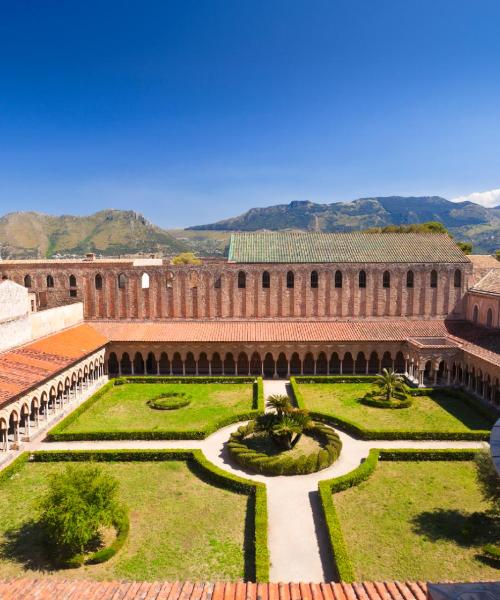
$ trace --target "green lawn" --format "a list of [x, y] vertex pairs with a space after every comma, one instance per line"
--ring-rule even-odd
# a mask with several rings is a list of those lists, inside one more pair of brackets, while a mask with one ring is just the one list
[[486, 507], [475, 480], [474, 464], [470, 462], [380, 462], [368, 480], [346, 491], [334, 494], [334, 500], [349, 555], [352, 560], [357, 581], [406, 580], [498, 580], [498, 570], [479, 559], [478, 554], [485, 543], [497, 541], [500, 528], [483, 514]]
[[[131, 530], [124, 546], [109, 562], [58, 572], [65, 577], [87, 577], [95, 579], [180, 580], [233, 580], [243, 578], [245, 573], [244, 538], [248, 497], [212, 486], [198, 479], [183, 461], [149, 462], [106, 463], [101, 465], [120, 481], [120, 498], [129, 508]], [[27, 463], [19, 473], [0, 485], [0, 578], [15, 576], [38, 576], [52, 571], [44, 559], [39, 530], [32, 520], [37, 511], [37, 500], [44, 493], [48, 475], [64, 468], [64, 463]]]
[[[130, 383], [112, 387], [103, 396], [94, 403], [90, 402], [89, 408], [79, 415], [76, 420], [63, 427], [64, 433], [77, 433], [119, 431], [206, 431], [222, 419], [247, 412], [252, 409], [253, 395], [252, 384], [222, 384], [190, 383], [186, 384], [144, 383]], [[188, 406], [174, 410], [156, 410], [149, 407], [147, 401], [165, 392], [186, 393], [191, 401]]]
[[473, 430], [486, 430], [491, 428], [492, 422], [472, 407], [459, 398], [453, 399], [438, 390], [430, 396], [415, 396], [412, 407], [401, 409], [385, 409], [366, 406], [357, 401], [373, 388], [372, 383], [300, 383], [299, 389], [303, 397], [306, 408], [348, 420], [365, 429], [379, 431], [394, 431], [403, 430], [408, 431], [465, 432]]

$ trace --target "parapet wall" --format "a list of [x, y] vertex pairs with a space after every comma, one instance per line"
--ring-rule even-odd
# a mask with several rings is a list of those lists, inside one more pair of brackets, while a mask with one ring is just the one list
[[29, 319], [31, 330], [31, 339], [35, 339], [49, 335], [83, 322], [83, 305], [80, 301], [69, 305], [53, 308], [30, 314]]

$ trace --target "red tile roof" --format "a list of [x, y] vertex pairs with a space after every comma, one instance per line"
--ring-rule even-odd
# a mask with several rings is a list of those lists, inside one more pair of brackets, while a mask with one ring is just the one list
[[342, 583], [322, 583], [318, 584], [300, 583], [259, 584], [242, 582], [228, 583], [152, 582], [125, 582], [121, 581], [103, 582], [83, 580], [63, 580], [55, 578], [42, 578], [38, 579], [13, 579], [0, 581], [0, 600], [26, 600], [34, 598], [41, 600], [82, 600], [86, 599], [111, 600], [125, 599], [134, 600], [256, 600], [256, 598], [272, 600], [426, 600], [426, 584], [421, 582], [367, 582], [350, 584]]
[[480, 269], [484, 269], [499, 268], [500, 262], [492, 255], [469, 255], [468, 257], [473, 265], [473, 270]]
[[92, 326], [111, 341], [120, 342], [301, 342], [372, 341], [404, 341], [411, 337], [442, 337], [448, 335], [444, 320], [384, 320], [342, 321], [208, 321], [126, 322], [113, 321], [93, 322]]
[[477, 291], [483, 293], [488, 293], [498, 295], [500, 295], [500, 268], [496, 268], [490, 270], [487, 274], [474, 284], [470, 291], [472, 292]]
[[40, 384], [60, 371], [103, 346], [107, 343], [107, 339], [97, 331], [87, 324], [82, 324], [9, 351], [0, 354], [0, 407], [12, 398]]

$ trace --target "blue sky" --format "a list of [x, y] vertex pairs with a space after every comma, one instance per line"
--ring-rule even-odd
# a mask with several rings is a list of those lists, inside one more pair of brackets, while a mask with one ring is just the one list
[[51, 213], [87, 214], [103, 208], [131, 208], [166, 228], [204, 223], [241, 213], [249, 208], [306, 199], [323, 203], [376, 195], [442, 195], [451, 199], [485, 191], [474, 199], [484, 203], [500, 204], [499, 142], [500, 138], [500, 2], [496, 0], [266, 0], [92, 1], [46, 0], [38, 2], [0, 0], [0, 214], [16, 210], [38, 210]]

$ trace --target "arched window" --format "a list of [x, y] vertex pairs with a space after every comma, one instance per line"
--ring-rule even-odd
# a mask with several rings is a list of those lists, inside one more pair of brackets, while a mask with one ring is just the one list
[[414, 286], [414, 274], [411, 270], [407, 272], [406, 281], [406, 287], [409, 288], [413, 288]]
[[493, 325], [493, 312], [491, 308], [489, 308], [487, 312], [486, 326], [488, 327], [492, 327]]
[[384, 289], [385, 288], [390, 288], [390, 275], [389, 271], [384, 271], [382, 281]]
[[456, 269], [454, 275], [454, 286], [455, 288], [459, 288], [461, 287], [462, 279], [462, 275], [460, 270], [458, 269]]
[[26, 275], [24, 278], [24, 286], [27, 288], [31, 288], [32, 286], [32, 280], [30, 275]]
[[246, 288], [246, 276], [245, 272], [241, 271], [239, 271], [238, 276], [238, 288], [242, 289], [245, 288]]
[[341, 271], [339, 270], [338, 269], [335, 273], [334, 278], [334, 284], [335, 288], [342, 288], [343, 282], [343, 276]]
[[99, 290], [102, 289], [103, 282], [102, 277], [100, 274], [96, 274], [95, 279], [95, 289]]
[[271, 288], [270, 287], [270, 275], [268, 271], [264, 271], [262, 275], [262, 288], [267, 289]]
[[221, 287], [221, 276], [216, 276], [214, 280], [214, 288], [216, 289], [220, 289]]
[[125, 274], [122, 273], [118, 275], [118, 288], [121, 289], [125, 289], [127, 280]]
[[475, 305], [473, 309], [473, 319], [472, 319], [474, 323], [476, 323], [478, 322], [479, 310], [477, 305]]
[[53, 276], [49, 274], [48, 276], [47, 274], [46, 282], [47, 288], [53, 288], [54, 286], [54, 280]]
[[150, 286], [150, 278], [148, 273], [143, 273], [141, 279], [141, 288], [144, 289], [148, 289]]
[[75, 287], [77, 286], [76, 277], [74, 275], [70, 275], [69, 278], [69, 286], [71, 287]]
[[286, 277], [286, 285], [288, 289], [294, 288], [294, 274], [292, 271], [288, 271]]
[[318, 288], [319, 279], [318, 272], [315, 270], [311, 272], [310, 280], [310, 284], [311, 288]]
[[359, 272], [359, 288], [366, 288], [366, 272], [363, 270]]
[[437, 272], [436, 270], [432, 270], [430, 276], [430, 287], [433, 288], [437, 288]]

